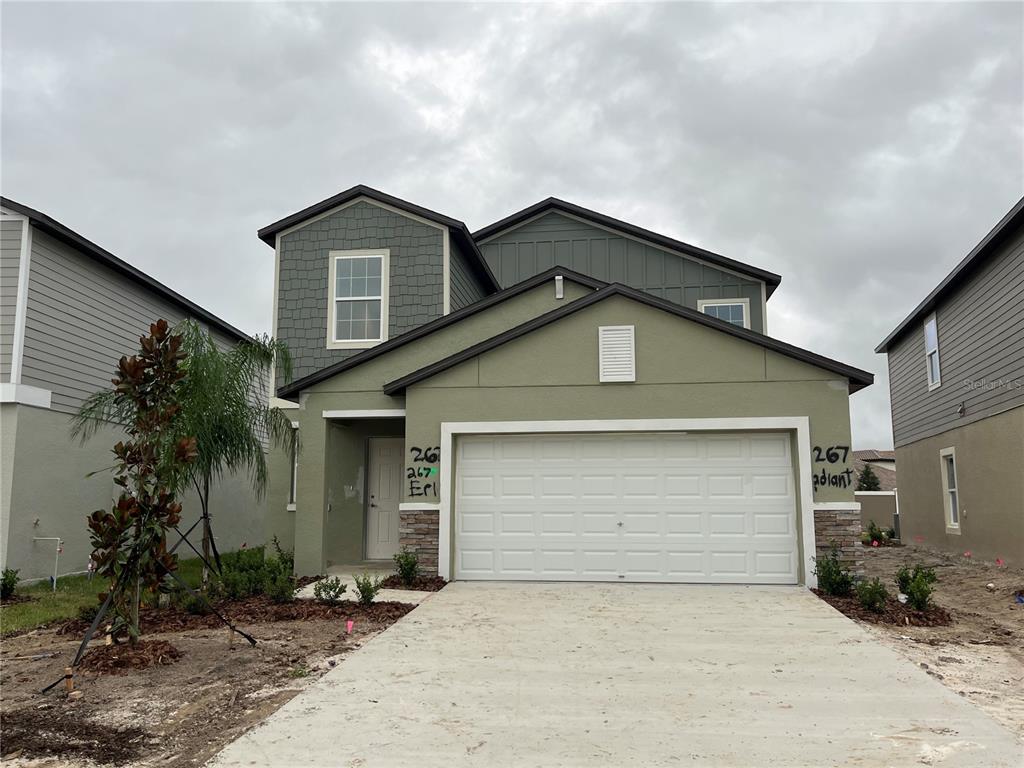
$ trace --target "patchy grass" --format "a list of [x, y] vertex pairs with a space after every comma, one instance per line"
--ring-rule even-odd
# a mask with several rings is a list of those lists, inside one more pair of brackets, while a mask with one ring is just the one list
[[[0, 634], [6, 635], [77, 617], [81, 608], [98, 603], [98, 594], [105, 591], [106, 583], [97, 576], [90, 581], [87, 574], [59, 577], [55, 593], [48, 580], [25, 586], [19, 586], [16, 593], [32, 599], [0, 607]], [[179, 561], [179, 573], [186, 582], [193, 586], [200, 584], [202, 567], [199, 558]]]

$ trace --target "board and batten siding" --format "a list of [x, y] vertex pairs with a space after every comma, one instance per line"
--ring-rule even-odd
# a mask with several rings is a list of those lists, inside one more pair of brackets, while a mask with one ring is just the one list
[[[52, 394], [51, 409], [72, 415], [91, 393], [110, 386], [119, 357], [137, 352], [140, 336], [147, 334], [150, 323], [162, 318], [175, 325], [187, 316], [184, 311], [159, 295], [36, 228], [33, 228], [31, 260], [22, 373], [22, 383], [49, 390]], [[226, 347], [237, 341], [211, 328], [216, 343]]]
[[23, 221], [5, 217], [0, 220], [0, 381], [6, 382], [10, 381], [20, 262], [21, 241], [23, 230]]
[[[293, 379], [298, 379], [359, 353], [360, 349], [327, 349], [329, 252], [333, 250], [388, 249], [390, 266], [388, 309], [388, 338], [440, 317], [443, 311], [443, 231], [441, 227], [424, 223], [378, 205], [360, 201], [328, 215], [310, 221], [279, 237], [279, 252], [276, 336], [288, 346], [293, 360]], [[278, 371], [277, 387], [285, 382]]]
[[472, 268], [466, 256], [453, 240], [450, 244], [450, 272], [449, 276], [450, 284], [450, 311], [456, 311], [484, 298], [492, 292], [483, 282], [477, 273]]
[[[929, 392], [924, 343], [924, 318], [888, 350], [894, 440], [896, 448], [1019, 406], [1024, 406], [1024, 232], [1023, 228], [996, 254], [990, 257], [956, 292], [942, 300], [935, 313], [939, 342], [941, 386]], [[957, 411], [961, 402], [966, 410], [961, 418]]]
[[478, 245], [503, 289], [554, 266], [562, 266], [604, 281], [621, 283], [695, 310], [700, 299], [745, 298], [749, 300], [751, 330], [764, 332], [762, 309], [762, 282], [747, 279], [676, 253], [588, 224], [557, 212], [552, 211], [519, 226], [501, 233]]

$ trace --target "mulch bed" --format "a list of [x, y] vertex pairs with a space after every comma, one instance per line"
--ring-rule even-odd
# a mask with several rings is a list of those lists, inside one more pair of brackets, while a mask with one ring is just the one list
[[31, 707], [0, 714], [0, 727], [3, 733], [2, 754], [5, 758], [24, 757], [56, 757], [74, 759], [89, 759], [101, 764], [125, 764], [135, 762], [149, 736], [144, 730], [134, 727], [117, 728], [91, 722], [73, 704], [43, 708]]
[[159, 640], [140, 640], [133, 646], [127, 643], [95, 646], [83, 656], [79, 666], [83, 670], [101, 674], [123, 674], [133, 670], [142, 669], [152, 666], [172, 664], [181, 657], [181, 652], [167, 641]]
[[883, 611], [875, 612], [864, 607], [856, 597], [839, 597], [825, 594], [816, 588], [815, 594], [824, 601], [848, 617], [874, 624], [906, 625], [927, 627], [946, 626], [953, 623], [949, 612], [937, 605], [933, 605], [923, 612], [914, 609], [893, 598], [887, 599]]
[[381, 587], [391, 589], [435, 592], [439, 591], [445, 587], [447, 583], [445, 579], [439, 576], [419, 576], [409, 585], [403, 582], [397, 574], [393, 574], [385, 578], [381, 583]]
[[36, 597], [25, 595], [14, 594], [6, 598], [0, 599], [0, 606], [4, 606], [14, 604], [32, 602], [36, 600]]
[[[328, 605], [309, 600], [297, 600], [287, 603], [275, 603], [265, 596], [256, 596], [240, 600], [218, 602], [217, 609], [237, 625], [243, 625], [284, 621], [325, 619], [344, 621], [349, 620], [369, 622], [371, 626], [391, 624], [413, 609], [415, 605], [397, 602], [375, 602], [368, 606], [348, 601], [335, 605]], [[191, 614], [175, 608], [150, 609], [140, 611], [140, 631], [145, 634], [223, 627], [221, 620], [212, 614], [203, 615]], [[89, 625], [79, 618], [64, 623], [57, 630], [58, 634], [83, 634]]]

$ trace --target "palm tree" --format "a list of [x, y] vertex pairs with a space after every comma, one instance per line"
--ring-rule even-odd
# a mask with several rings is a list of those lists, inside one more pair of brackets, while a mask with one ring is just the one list
[[[184, 435], [195, 436], [198, 454], [181, 484], [191, 484], [198, 496], [201, 508], [203, 555], [208, 563], [211, 553], [219, 565], [219, 555], [212, 537], [210, 521], [210, 487], [225, 474], [246, 471], [258, 499], [265, 493], [268, 479], [265, 445], [268, 441], [279, 446], [289, 445], [295, 439], [290, 420], [279, 408], [270, 407], [268, 397], [271, 372], [276, 368], [289, 380], [291, 375], [291, 358], [286, 345], [266, 335], [260, 335], [226, 350], [219, 348], [209, 332], [189, 318], [178, 325], [174, 331], [183, 337], [182, 349], [187, 355], [181, 366], [187, 373], [180, 396], [180, 416], [175, 422]], [[106, 424], [126, 424], [129, 416], [118, 403], [111, 390], [95, 392], [83, 404], [72, 420], [72, 434], [85, 442]], [[207, 583], [208, 573], [204, 563], [203, 584]]]

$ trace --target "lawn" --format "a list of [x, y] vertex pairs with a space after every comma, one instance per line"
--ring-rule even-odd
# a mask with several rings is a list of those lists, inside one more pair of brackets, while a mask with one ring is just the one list
[[[98, 594], [105, 591], [106, 583], [97, 577], [90, 581], [87, 575], [73, 575], [59, 578], [54, 593], [49, 580], [18, 587], [16, 594], [35, 598], [30, 601], [0, 606], [0, 635], [34, 628], [49, 623], [76, 617], [81, 607], [98, 603]], [[179, 561], [178, 573], [192, 586], [198, 586], [201, 576], [201, 561], [197, 558]]]

